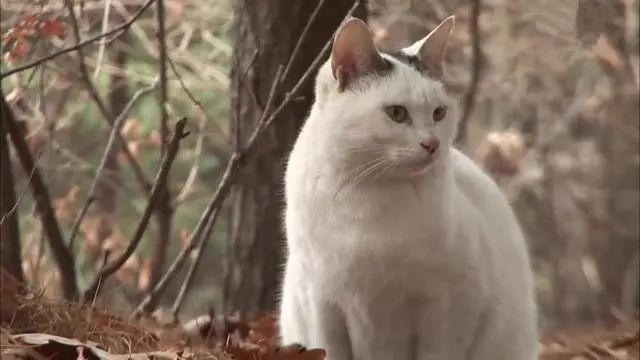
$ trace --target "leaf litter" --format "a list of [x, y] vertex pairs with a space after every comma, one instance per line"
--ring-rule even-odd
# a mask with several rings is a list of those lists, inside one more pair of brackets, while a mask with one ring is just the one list
[[[40, 293], [23, 289], [17, 281], [1, 268], [0, 273], [0, 355], [1, 359], [96, 360], [188, 360], [323, 360], [326, 356], [324, 349], [306, 349], [298, 345], [280, 346], [277, 333], [277, 317], [273, 314], [259, 314], [249, 318], [244, 318], [236, 314], [231, 316], [217, 315], [212, 311], [184, 323], [173, 321], [160, 321], [152, 317], [140, 319], [124, 319], [105, 310], [90, 306], [49, 299]], [[591, 329], [577, 333], [559, 333], [542, 340], [540, 360], [623, 360], [640, 359], [640, 323], [637, 318], [610, 329]]]

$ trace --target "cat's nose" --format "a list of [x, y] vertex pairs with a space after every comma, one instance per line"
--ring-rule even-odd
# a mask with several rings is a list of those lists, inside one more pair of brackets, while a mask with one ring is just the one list
[[423, 141], [420, 142], [421, 147], [424, 149], [431, 155], [437, 150], [440, 144], [440, 141], [436, 138], [434, 137], [427, 140]]

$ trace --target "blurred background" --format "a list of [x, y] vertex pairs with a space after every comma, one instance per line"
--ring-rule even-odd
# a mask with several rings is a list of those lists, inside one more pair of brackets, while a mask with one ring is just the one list
[[[151, 0], [41, 0], [35, 1], [1, 0], [3, 110], [2, 143], [2, 267], [53, 297], [66, 297], [89, 286], [101, 266], [125, 250], [140, 221], [161, 158], [176, 121], [186, 116], [190, 135], [184, 139], [139, 246], [118, 271], [103, 282], [97, 301], [124, 314], [132, 313], [158, 283], [182, 250], [187, 260], [170, 277], [165, 291], [144, 307], [144, 312], [172, 313], [186, 319], [213, 309], [218, 313], [272, 310], [277, 303], [283, 244], [281, 219], [283, 163], [312, 100], [312, 81], [306, 81], [294, 98], [286, 97], [323, 48], [354, 2], [345, 0], [307, 1], [218, 0], [214, 1], [168, 0], [160, 7]], [[457, 21], [447, 57], [447, 85], [463, 108], [457, 145], [485, 167], [507, 193], [524, 228], [531, 250], [543, 330], [611, 324], [637, 312], [640, 299], [639, 162], [638, 0], [432, 0], [368, 0], [353, 9], [356, 16], [368, 19], [381, 50], [403, 47], [424, 36], [447, 15], [456, 14]], [[217, 189], [232, 154], [245, 148], [257, 123], [285, 101], [285, 107], [239, 164], [215, 214], [211, 234], [193, 233]], [[43, 190], [33, 188], [34, 176], [41, 179], [53, 213], [44, 227], [41, 221]], [[119, 26], [120, 30], [44, 62], [38, 60]], [[122, 127], [112, 150], [105, 153], [112, 123], [122, 116]], [[77, 285], [59, 270], [59, 258], [67, 259]], [[62, 243], [52, 241], [51, 219], [55, 220]], [[13, 138], [19, 134], [27, 147], [17, 152]], [[37, 167], [24, 165], [24, 149], [28, 150]], [[184, 280], [197, 260], [193, 280], [183, 286]], [[9, 112], [18, 130], [5, 127]], [[193, 250], [187, 245], [193, 239], [202, 239]], [[304, 42], [295, 47], [304, 32]]]

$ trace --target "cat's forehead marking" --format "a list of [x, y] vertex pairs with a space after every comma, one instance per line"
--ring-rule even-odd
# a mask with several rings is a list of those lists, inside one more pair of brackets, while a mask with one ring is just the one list
[[398, 50], [400, 51], [388, 52], [383, 53], [390, 57], [399, 62], [407, 65], [411, 67], [421, 73], [427, 76], [432, 74], [431, 70], [419, 59], [417, 55], [409, 54], [402, 50]]

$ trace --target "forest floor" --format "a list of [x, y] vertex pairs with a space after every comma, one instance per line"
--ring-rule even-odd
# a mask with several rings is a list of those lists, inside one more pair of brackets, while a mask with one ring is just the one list
[[[230, 316], [203, 315], [186, 323], [162, 323], [151, 318], [137, 319], [126, 319], [97, 308], [47, 299], [41, 294], [21, 290], [19, 284], [2, 270], [2, 280], [0, 284], [0, 359], [10, 359], [93, 360], [97, 359], [134, 360], [142, 359], [173, 360], [192, 359], [231, 360], [321, 360], [325, 358], [325, 351], [318, 349], [302, 349], [296, 346], [280, 347], [277, 341], [276, 317], [271, 314], [264, 314], [245, 320]], [[640, 324], [637, 320], [608, 329], [587, 329], [583, 331], [548, 336], [541, 343], [541, 360], [563, 360], [640, 359]]]

